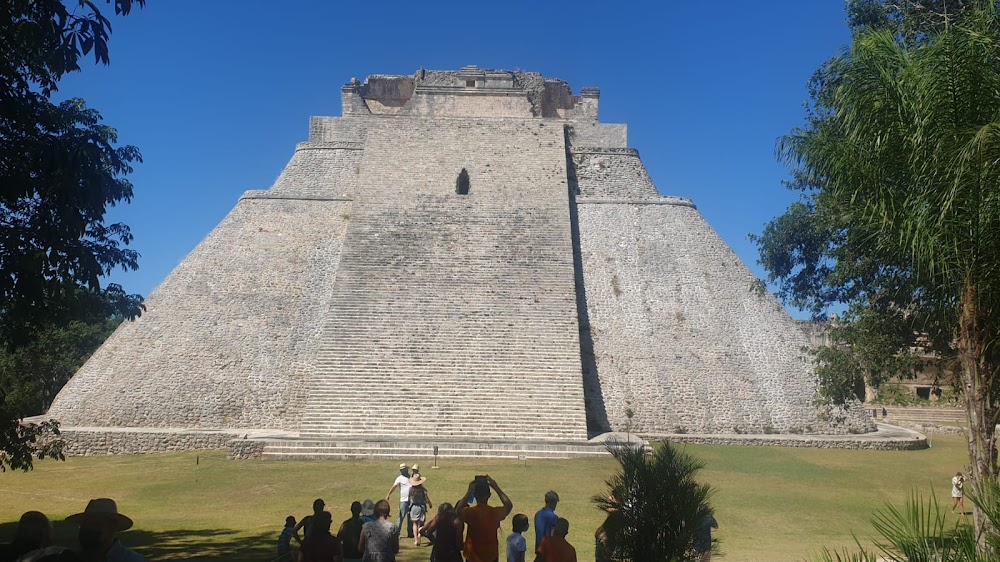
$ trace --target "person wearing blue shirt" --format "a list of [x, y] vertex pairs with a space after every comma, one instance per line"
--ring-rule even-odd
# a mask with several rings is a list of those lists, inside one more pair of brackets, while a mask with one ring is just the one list
[[545, 506], [535, 514], [534, 518], [535, 536], [535, 553], [537, 554], [540, 546], [545, 537], [551, 535], [556, 521], [559, 517], [554, 513], [559, 499], [557, 492], [549, 490], [544, 496]]
[[291, 545], [291, 540], [294, 535], [294, 528], [296, 524], [296, 520], [294, 516], [289, 515], [286, 518], [285, 526], [279, 536], [277, 548], [279, 559], [283, 562], [292, 560]]

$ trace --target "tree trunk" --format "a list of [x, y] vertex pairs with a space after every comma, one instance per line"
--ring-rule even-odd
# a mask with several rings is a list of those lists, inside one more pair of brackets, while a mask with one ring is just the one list
[[[997, 477], [996, 422], [995, 388], [996, 384], [996, 367], [990, 359], [991, 355], [987, 348], [990, 334], [986, 334], [978, 305], [977, 287], [973, 282], [967, 282], [962, 295], [959, 314], [959, 330], [957, 344], [961, 364], [968, 425], [968, 445], [971, 464], [972, 480], [979, 485], [986, 479]], [[974, 505], [974, 517], [977, 533], [980, 538], [980, 548], [984, 546], [983, 539], [990, 523], [981, 509]]]

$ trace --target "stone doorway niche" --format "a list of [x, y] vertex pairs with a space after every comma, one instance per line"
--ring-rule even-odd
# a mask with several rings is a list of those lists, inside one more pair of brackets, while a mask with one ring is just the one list
[[456, 193], [459, 195], [468, 195], [470, 190], [470, 182], [469, 175], [466, 169], [462, 168], [461, 172], [460, 172], [456, 181]]

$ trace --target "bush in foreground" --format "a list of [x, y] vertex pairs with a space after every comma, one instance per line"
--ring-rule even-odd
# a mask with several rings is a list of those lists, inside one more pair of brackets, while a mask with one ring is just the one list
[[612, 441], [607, 447], [621, 467], [607, 482], [608, 494], [595, 496], [592, 501], [608, 514], [603, 527], [606, 539], [606, 552], [613, 561], [647, 562], [682, 561], [691, 559], [693, 540], [703, 520], [712, 514], [709, 502], [712, 492], [709, 486], [695, 481], [695, 473], [705, 467], [703, 463], [669, 443], [662, 443], [650, 457], [645, 448]]

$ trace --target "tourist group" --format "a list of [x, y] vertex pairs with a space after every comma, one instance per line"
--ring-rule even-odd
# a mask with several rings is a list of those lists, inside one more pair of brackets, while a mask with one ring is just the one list
[[[454, 504], [443, 502], [439, 504], [436, 515], [428, 521], [428, 512], [434, 507], [418, 465], [399, 464], [399, 473], [383, 500], [354, 501], [351, 506], [351, 517], [343, 522], [335, 534], [331, 532], [333, 519], [323, 499], [313, 501], [313, 512], [297, 522], [290, 514], [278, 539], [277, 556], [272, 562], [395, 562], [403, 528], [418, 547], [425, 537], [430, 545], [430, 562], [499, 562], [499, 531], [502, 523], [513, 511], [513, 502], [489, 475], [475, 476], [462, 497]], [[146, 562], [143, 556], [125, 547], [118, 539], [118, 534], [132, 527], [134, 521], [119, 512], [115, 501], [108, 498], [90, 500], [83, 512], [69, 517], [65, 520], [78, 526], [79, 549], [53, 545], [52, 523], [42, 512], [30, 511], [21, 516], [12, 543], [0, 546], [0, 562]], [[560, 498], [554, 490], [544, 493], [544, 506], [534, 515], [534, 562], [577, 562], [576, 549], [566, 540], [570, 523], [554, 513]], [[526, 540], [522, 534], [531, 528], [526, 514], [515, 514], [511, 520], [512, 531], [506, 540], [506, 562], [528, 562]], [[719, 525], [709, 517], [695, 546], [703, 562], [711, 558], [710, 529]], [[598, 562], [608, 561], [603, 525], [595, 534], [595, 555]], [[391, 519], [390, 497], [399, 489], [399, 511], [395, 523]], [[495, 492], [501, 505], [489, 505]]]
[[[438, 562], [499, 562], [498, 530], [513, 508], [513, 504], [494, 479], [487, 475], [477, 476], [471, 481], [465, 494], [454, 504], [443, 502], [439, 504], [436, 515], [428, 520], [428, 513], [434, 506], [425, 485], [426, 477], [420, 474], [419, 465], [399, 464], [400, 473], [382, 500], [354, 501], [351, 507], [351, 517], [343, 522], [336, 534], [332, 533], [332, 515], [324, 510], [325, 502], [321, 499], [314, 500], [312, 513], [298, 522], [290, 515], [279, 539], [278, 549], [279, 561], [320, 562], [362, 561], [369, 562], [395, 562], [403, 528], [417, 547], [425, 537], [431, 546], [430, 561]], [[555, 491], [545, 493], [545, 506], [535, 516], [535, 560], [547, 562], [577, 562], [575, 548], [565, 540], [570, 528], [568, 521], [554, 515], [559, 496]], [[506, 541], [508, 562], [526, 562], [527, 543], [522, 534], [529, 529], [528, 516], [518, 513], [512, 519], [512, 532]], [[392, 522], [389, 498], [399, 489], [399, 516]], [[489, 504], [494, 492], [501, 503], [494, 506]], [[296, 554], [293, 540], [299, 547]]]

